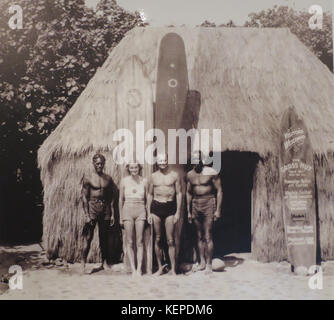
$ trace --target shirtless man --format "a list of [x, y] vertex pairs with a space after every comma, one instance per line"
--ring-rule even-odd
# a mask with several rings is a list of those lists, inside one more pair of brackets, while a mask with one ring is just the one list
[[150, 180], [148, 194], [147, 209], [149, 213], [149, 222], [153, 222], [153, 227], [155, 235], [155, 252], [158, 264], [158, 270], [154, 275], [160, 275], [163, 273], [161, 244], [161, 227], [165, 227], [168, 246], [168, 252], [171, 263], [170, 275], [176, 275], [176, 263], [175, 248], [174, 231], [175, 225], [180, 217], [180, 211], [182, 199], [181, 183], [179, 174], [168, 167], [168, 162], [167, 155], [163, 154], [157, 156], [157, 163], [159, 170], [153, 173]]
[[222, 197], [223, 197], [220, 177], [214, 169], [203, 164], [201, 151], [197, 151], [192, 154], [192, 163], [198, 163], [191, 171], [187, 173], [187, 194], [186, 192], [187, 202], [188, 220], [190, 223], [194, 221], [197, 231], [197, 239], [200, 256], [200, 264], [194, 271], [206, 270], [206, 273], [212, 273], [212, 267], [213, 246], [212, 235], [212, 230], [213, 222], [220, 218], [221, 214]]
[[113, 192], [113, 181], [111, 177], [103, 172], [105, 161], [105, 157], [100, 154], [95, 154], [93, 158], [93, 164], [95, 171], [83, 178], [82, 191], [82, 200], [86, 223], [85, 223], [82, 234], [84, 238], [84, 241], [82, 257], [82, 271], [84, 274], [88, 255], [93, 237], [96, 224], [98, 223], [99, 233], [99, 241], [102, 259], [101, 265], [98, 269], [94, 269], [94, 271], [98, 271], [104, 269], [104, 263], [106, 259], [107, 247], [107, 234], [108, 226], [112, 226], [114, 223], [114, 212], [113, 205], [114, 201]]

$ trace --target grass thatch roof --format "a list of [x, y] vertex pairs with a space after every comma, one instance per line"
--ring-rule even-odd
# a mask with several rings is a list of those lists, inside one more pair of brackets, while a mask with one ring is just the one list
[[[94, 151], [105, 151], [109, 159], [116, 144], [113, 140], [113, 134], [119, 127], [116, 113], [118, 80], [124, 63], [133, 55], [137, 55], [143, 63], [155, 94], [159, 45], [165, 33], [176, 32], [184, 39], [186, 51], [190, 91], [197, 91], [191, 97], [201, 97], [201, 107], [197, 109], [195, 100], [191, 116], [197, 128], [222, 129], [222, 140], [221, 151], [234, 150], [255, 152], [272, 161], [277, 161], [281, 118], [285, 110], [292, 105], [303, 118], [308, 129], [313, 148], [323, 162], [327, 152], [334, 152], [334, 87], [333, 76], [323, 63], [286, 29], [220, 28], [148, 28], [136, 28], [129, 32], [90, 81], [85, 90], [60, 124], [39, 149], [38, 158], [44, 190], [44, 239], [49, 252], [73, 260], [78, 260], [82, 246], [80, 235], [84, 221], [80, 201], [80, 182], [84, 173], [91, 168], [91, 157]], [[264, 200], [259, 196], [253, 210], [260, 209], [253, 215], [261, 217], [253, 223], [263, 226], [259, 238], [265, 244], [272, 234], [272, 228], [283, 228], [280, 214], [271, 222], [271, 212], [280, 213], [280, 206], [271, 198], [281, 201], [276, 189], [270, 190], [266, 181], [278, 181], [277, 162], [272, 163], [258, 174], [260, 183], [268, 198]], [[323, 182], [322, 176], [332, 177], [333, 163], [318, 168], [319, 214], [321, 223], [320, 230], [323, 244], [321, 250], [326, 258], [334, 255], [331, 211], [333, 179]], [[107, 173], [111, 174], [116, 183], [120, 177], [119, 169], [114, 162], [108, 161]], [[96, 260], [98, 255], [98, 242], [93, 242], [92, 258]], [[256, 255], [267, 260], [274, 258], [266, 250]], [[285, 252], [277, 250], [276, 258], [282, 258]], [[284, 242], [283, 232], [280, 237]], [[268, 170], [272, 171], [268, 177]]]
[[156, 81], [159, 42], [167, 32], [176, 32], [184, 39], [189, 73], [189, 89], [198, 91], [201, 95], [201, 106], [199, 117], [198, 128], [222, 128], [222, 150], [240, 150], [257, 152], [262, 155], [268, 152], [277, 153], [279, 142], [279, 124], [283, 112], [289, 105], [294, 105], [298, 113], [302, 115], [309, 130], [313, 148], [318, 153], [325, 153], [329, 150], [334, 150], [334, 87], [333, 76], [325, 65], [312, 53], [287, 29], [227, 28], [158, 28], [149, 27], [132, 29], [112, 52], [107, 60], [91, 80], [82, 94], [58, 127], [46, 140], [39, 151], [39, 163], [42, 168], [46, 168], [49, 161], [64, 154], [74, 156], [92, 149], [111, 149], [115, 146], [111, 138], [117, 126], [115, 115], [115, 90], [121, 66], [131, 55], [136, 55], [143, 61], [154, 90]]

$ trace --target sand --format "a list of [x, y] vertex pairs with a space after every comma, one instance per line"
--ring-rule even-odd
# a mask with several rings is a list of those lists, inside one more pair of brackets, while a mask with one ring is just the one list
[[[189, 300], [206, 299], [308, 299], [312, 300], [321, 299], [334, 299], [334, 261], [322, 262], [323, 280], [323, 289], [310, 289], [308, 285], [310, 277], [300, 276], [290, 273], [290, 264], [286, 262], [276, 263], [262, 263], [252, 260], [250, 254], [234, 254], [227, 256], [225, 260], [226, 266], [224, 272], [217, 272], [207, 275], [202, 272], [174, 276], [164, 275], [160, 277], [145, 275], [140, 278], [133, 278], [124, 271], [122, 265], [113, 266], [112, 270], [105, 270], [91, 274], [80, 275], [80, 265], [58, 261], [59, 266], [41, 264], [45, 257], [44, 253], [39, 245], [11, 247], [0, 247], [0, 275], [8, 272], [9, 265], [18, 264], [22, 266], [23, 272], [23, 290], [9, 290], [5, 283], [0, 284], [0, 300], [25, 299], [113, 299], [118, 300], [147, 299], [151, 300], [160, 299], [174, 300], [183, 299]], [[90, 264], [89, 269], [94, 267]]]

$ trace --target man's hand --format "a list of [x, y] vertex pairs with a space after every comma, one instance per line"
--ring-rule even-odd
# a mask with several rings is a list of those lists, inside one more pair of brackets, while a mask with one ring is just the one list
[[112, 227], [114, 225], [115, 221], [113, 214], [110, 219], [110, 227]]
[[85, 224], [91, 224], [92, 220], [89, 215], [85, 215]]
[[188, 222], [191, 223], [192, 223], [193, 218], [191, 213], [190, 212], [189, 210], [188, 212]]
[[179, 220], [180, 218], [180, 215], [177, 211], [175, 215], [174, 214], [174, 218], [173, 221], [175, 225]]
[[149, 213], [148, 216], [147, 221], [149, 225], [150, 223], [150, 226], [153, 222], [153, 217], [151, 213]]
[[214, 221], [216, 221], [221, 218], [221, 211], [220, 213], [217, 209], [214, 214]]

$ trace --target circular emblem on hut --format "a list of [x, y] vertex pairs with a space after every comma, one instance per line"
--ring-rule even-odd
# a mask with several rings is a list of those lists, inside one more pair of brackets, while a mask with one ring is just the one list
[[179, 82], [175, 79], [170, 79], [168, 82], [169, 87], [175, 88], [176, 86], [177, 88], [178, 83]]
[[131, 107], [135, 108], [139, 107], [142, 101], [142, 96], [139, 90], [135, 89], [130, 89], [127, 94], [126, 97], [126, 103]]

